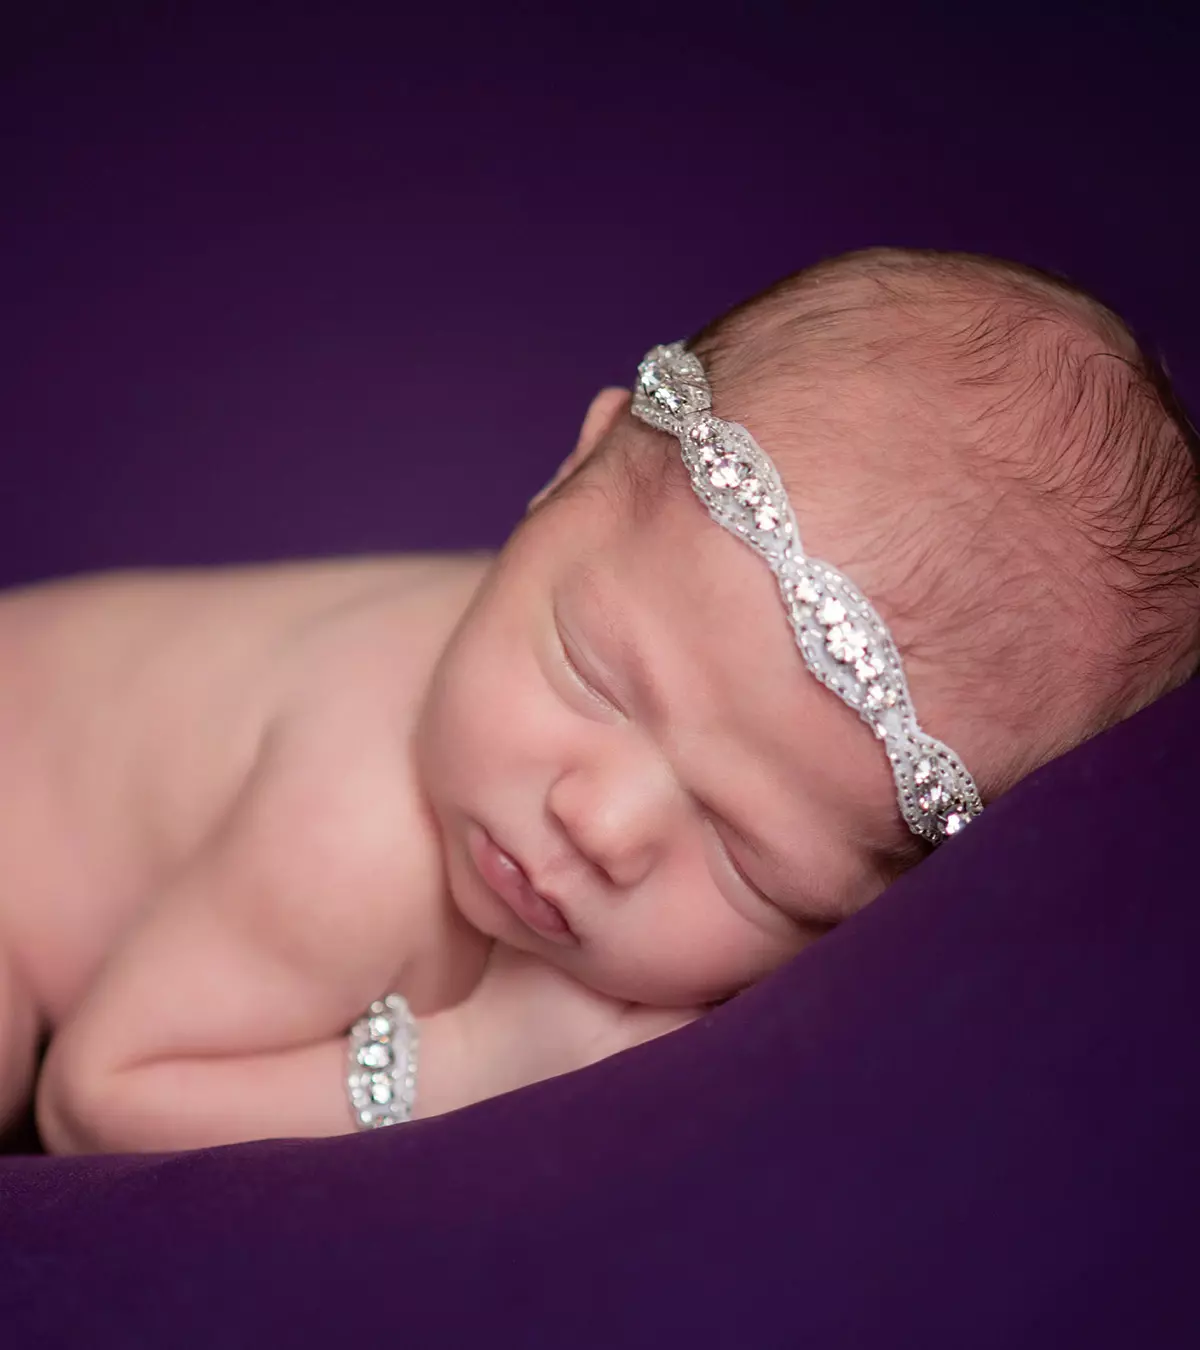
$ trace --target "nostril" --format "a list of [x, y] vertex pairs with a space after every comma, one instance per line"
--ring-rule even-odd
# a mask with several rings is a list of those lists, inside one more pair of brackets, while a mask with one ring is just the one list
[[551, 819], [555, 826], [564, 846], [564, 852], [568, 852], [575, 862], [607, 884], [612, 884], [613, 879], [608, 868], [595, 849], [586, 843], [579, 830], [573, 828], [560, 817], [551, 812]]
[[663, 817], [667, 799], [657, 779], [647, 773], [629, 772], [635, 766], [612, 764], [605, 773], [577, 769], [556, 779], [547, 795], [545, 807], [548, 819], [577, 856], [610, 888], [626, 889], [640, 882], [653, 865], [667, 824]]
[[577, 835], [573, 840], [573, 846], [589, 868], [608, 889], [627, 889], [642, 880], [650, 866], [652, 851], [643, 841], [588, 838], [580, 839]]
[[618, 884], [615, 861], [610, 851], [602, 847], [588, 826], [582, 825], [579, 819], [567, 816], [551, 809], [548, 814], [564, 847], [564, 852], [569, 852], [576, 867], [581, 867], [607, 888]]
[[617, 887], [620, 883], [611, 864], [607, 864], [592, 854], [584, 852], [582, 856], [591, 870], [596, 873], [602, 882], [609, 887]]

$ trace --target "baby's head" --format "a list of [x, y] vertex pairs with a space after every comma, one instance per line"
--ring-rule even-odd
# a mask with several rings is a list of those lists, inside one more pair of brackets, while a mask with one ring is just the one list
[[[857, 714], [807, 672], [770, 568], [712, 520], [693, 488], [676, 439], [631, 417], [627, 393], [606, 390], [593, 402], [574, 453], [507, 546], [441, 661], [418, 734], [425, 789], [443, 835], [450, 888], [467, 918], [500, 939], [542, 954], [597, 989], [646, 1003], [712, 1002], [751, 982], [866, 903], [929, 849], [904, 823], [885, 749]], [[1059, 281], [1015, 265], [961, 255], [879, 250], [830, 261], [791, 278], [708, 326], [689, 346], [704, 364], [717, 417], [745, 425], [777, 466], [807, 553], [850, 577], [891, 631], [921, 728], [958, 753], [986, 803], [1037, 766], [1134, 711], [1194, 672], [1200, 650], [1200, 490], [1195, 439], [1162, 378], [1112, 312]], [[497, 844], [555, 908], [525, 908], [532, 927], [495, 895], [508, 865]]]

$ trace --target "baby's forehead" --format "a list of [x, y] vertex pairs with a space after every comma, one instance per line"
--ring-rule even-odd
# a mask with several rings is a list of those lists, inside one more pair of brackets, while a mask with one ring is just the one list
[[747, 571], [734, 543], [712, 519], [692, 488], [676, 447], [665, 454], [659, 445], [635, 445], [603, 466], [605, 505], [608, 523], [601, 549], [579, 557], [578, 578], [581, 585], [612, 605], [636, 609], [652, 602], [670, 616], [670, 631], [694, 629], [710, 635], [721, 614], [737, 602], [736, 583]]

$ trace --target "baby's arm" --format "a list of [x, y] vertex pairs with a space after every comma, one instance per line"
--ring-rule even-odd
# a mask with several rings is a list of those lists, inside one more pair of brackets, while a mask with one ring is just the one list
[[[318, 756], [305, 756], [303, 738], [284, 725], [266, 734], [256, 765], [221, 825], [113, 953], [91, 989], [52, 1041], [38, 1089], [38, 1117], [45, 1144], [55, 1152], [167, 1150], [275, 1136], [335, 1134], [353, 1128], [344, 1088], [345, 1030], [374, 998], [395, 987], [407, 995], [418, 1013], [433, 1012], [447, 989], [465, 992], [478, 979], [487, 951], [484, 939], [430, 922], [431, 907], [398, 893], [406, 876], [405, 841], [396, 823], [407, 815], [395, 772], [368, 772], [331, 783]], [[438, 1098], [437, 1072], [454, 1073], [451, 1049], [437, 1050], [440, 1030], [432, 1030], [430, 1091]]]
[[697, 1010], [639, 1008], [598, 994], [535, 958], [497, 946], [464, 925], [447, 905], [439, 910], [402, 891], [411, 845], [397, 825], [411, 810], [393, 767], [330, 775], [327, 756], [306, 754], [303, 733], [285, 725], [268, 732], [253, 770], [221, 825], [111, 955], [93, 986], [51, 1043], [38, 1088], [38, 1121], [47, 1149], [62, 1153], [185, 1149], [269, 1137], [332, 1135], [354, 1128], [345, 1090], [346, 1031], [372, 1000], [393, 989], [406, 995], [421, 1024], [417, 1116], [434, 1115], [592, 1062], [690, 1021]]

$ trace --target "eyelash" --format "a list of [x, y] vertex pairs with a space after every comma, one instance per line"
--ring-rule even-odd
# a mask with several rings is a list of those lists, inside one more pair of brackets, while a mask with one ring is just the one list
[[610, 711], [617, 711], [616, 707], [606, 695], [596, 688], [582, 671], [571, 655], [561, 630], [556, 626], [560, 651], [566, 666], [573, 678], [588, 696], [601, 704]]
[[711, 827], [725, 862], [741, 883], [756, 899], [773, 908], [777, 908], [774, 902], [759, 889], [748, 877], [737, 863], [732, 852], [726, 844], [719, 831], [711, 814], [706, 813]]

